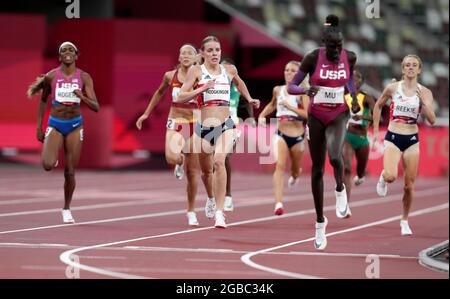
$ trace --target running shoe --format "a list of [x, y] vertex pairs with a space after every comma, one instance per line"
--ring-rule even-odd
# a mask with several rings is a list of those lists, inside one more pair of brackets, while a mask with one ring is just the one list
[[319, 250], [323, 250], [326, 248], [327, 244], [326, 231], [326, 227], [328, 223], [328, 221], [326, 217], [324, 217], [324, 222], [320, 223], [316, 222], [315, 227], [315, 238], [314, 245], [315, 249]]
[[362, 184], [365, 180], [365, 176], [361, 177], [361, 178], [357, 176], [355, 176], [353, 180], [355, 185], [358, 186]]
[[224, 202], [224, 211], [226, 211], [230, 212], [234, 210], [234, 206], [233, 204], [232, 197], [230, 196], [226, 196]]
[[216, 211], [216, 205], [215, 198], [207, 198], [205, 208], [205, 214], [207, 218], [213, 219]]
[[218, 228], [226, 228], [225, 217], [224, 213], [221, 211], [219, 210], [215, 212], [215, 227]]
[[344, 184], [344, 188], [341, 192], [335, 191], [336, 201], [336, 214], [338, 218], [348, 218], [349, 208], [347, 197], [345, 186]]
[[184, 175], [184, 163], [180, 165], [178, 164], [177, 163], [174, 169], [174, 175], [178, 180], [182, 180]]
[[292, 188], [298, 184], [299, 182], [299, 177], [295, 178], [292, 176], [290, 176], [288, 180], [288, 188]]
[[184, 175], [184, 165], [185, 159], [184, 155], [181, 155], [182, 159], [182, 163], [180, 164], [176, 164], [174, 170], [174, 175], [178, 180], [182, 180], [182, 179]]
[[380, 175], [379, 180], [376, 187], [377, 194], [380, 196], [385, 197], [387, 193], [387, 184], [383, 177], [384, 170]]
[[62, 212], [63, 219], [63, 223], [75, 223], [75, 221], [72, 215], [70, 210], [63, 209]]
[[348, 211], [346, 217], [343, 218], [350, 218], [352, 216], [352, 212], [351, 211], [350, 206], [348, 206]]
[[191, 211], [192, 212], [187, 212], [188, 224], [190, 226], [199, 226], [199, 223], [197, 219], [196, 214], [195, 212]]
[[282, 215], [284, 212], [283, 204], [281, 202], [277, 202], [279, 203], [276, 203], [274, 211], [274, 214], [278, 216]]
[[410, 228], [407, 220], [401, 220], [400, 223], [401, 231], [401, 235], [403, 236], [408, 235], [412, 235], [412, 230]]

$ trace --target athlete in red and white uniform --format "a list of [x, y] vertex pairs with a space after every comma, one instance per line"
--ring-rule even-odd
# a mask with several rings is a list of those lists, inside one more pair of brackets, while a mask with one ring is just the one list
[[[281, 216], [284, 212], [284, 207], [282, 203], [284, 174], [286, 166], [287, 157], [290, 156], [291, 162], [291, 175], [288, 182], [289, 189], [298, 184], [305, 145], [305, 128], [304, 124], [307, 118], [307, 108], [309, 104], [309, 99], [306, 95], [300, 96], [287, 94], [287, 84], [289, 84], [299, 69], [300, 63], [296, 61], [290, 61], [285, 66], [284, 73], [285, 85], [277, 86], [273, 89], [273, 94], [271, 100], [259, 115], [259, 125], [266, 126], [266, 120], [264, 119], [276, 110], [277, 124], [277, 129], [272, 144], [274, 148], [276, 163], [276, 167], [273, 176], [273, 183], [275, 199], [275, 206], [274, 213]], [[302, 82], [304, 88], [308, 88], [307, 81]]]
[[164, 74], [163, 81], [153, 95], [148, 106], [142, 116], [140, 116], [136, 123], [137, 128], [140, 130], [144, 121], [150, 117], [151, 113], [158, 104], [165, 93], [170, 88], [171, 90], [172, 102], [166, 126], [165, 156], [168, 164], [175, 165], [174, 174], [176, 178], [181, 180], [184, 175], [184, 168], [186, 166], [188, 206], [187, 211], [188, 223], [191, 227], [199, 225], [195, 212], [195, 199], [197, 192], [198, 155], [193, 152], [193, 140], [191, 137], [193, 133], [193, 125], [198, 106], [195, 98], [183, 103], [179, 103], [175, 101], [187, 74], [189, 68], [196, 63], [196, 58], [197, 52], [194, 46], [186, 44], [180, 48], [179, 61], [179, 66], [174, 70], [169, 71]]
[[390, 120], [388, 130], [384, 140], [384, 169], [381, 174], [376, 189], [379, 196], [386, 196], [387, 192], [387, 184], [396, 181], [398, 174], [398, 164], [402, 158], [404, 173], [404, 185], [403, 206], [402, 218], [400, 222], [401, 231], [401, 235], [411, 235], [412, 231], [409, 226], [408, 221], [408, 217], [412, 202], [414, 193], [414, 183], [417, 176], [420, 152], [419, 151], [419, 129], [417, 121], [421, 112], [427, 121], [433, 125], [436, 119], [433, 107], [433, 96], [431, 91], [424, 86], [418, 83], [418, 75], [420, 74], [422, 63], [420, 58], [416, 55], [406, 55], [402, 62], [402, 70], [403, 78], [401, 81], [392, 83], [387, 86], [378, 100], [375, 105], [373, 114], [374, 138], [375, 143], [379, 133], [379, 125], [381, 114], [381, 110], [389, 98], [393, 99], [390, 106]]
[[230, 86], [232, 81], [242, 96], [254, 106], [259, 107], [259, 101], [251, 97], [245, 84], [240, 78], [234, 65], [221, 65], [221, 48], [219, 40], [213, 36], [208, 36], [202, 41], [201, 52], [204, 60], [204, 64], [190, 68], [177, 100], [179, 102], [186, 102], [194, 97], [198, 97], [201, 114], [201, 119], [195, 124], [196, 151], [200, 152], [199, 160], [202, 171], [202, 177], [208, 197], [206, 202], [205, 213], [208, 218], [215, 218], [215, 228], [225, 228], [224, 201], [226, 190], [226, 181], [225, 158], [232, 150], [236, 132], [235, 125], [230, 115], [229, 105], [230, 101]]

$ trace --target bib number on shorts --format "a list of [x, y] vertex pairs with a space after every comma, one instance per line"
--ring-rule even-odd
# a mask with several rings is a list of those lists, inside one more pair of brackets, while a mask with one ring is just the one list
[[167, 120], [166, 127], [167, 129], [171, 130], [175, 130], [175, 127], [176, 123], [175, 119], [170, 118]]
[[53, 129], [52, 127], [47, 127], [45, 133], [44, 137], [45, 136], [46, 139], [48, 137]]

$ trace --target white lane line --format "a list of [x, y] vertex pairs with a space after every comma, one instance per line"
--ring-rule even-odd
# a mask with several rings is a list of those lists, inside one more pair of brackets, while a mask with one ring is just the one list
[[[85, 205], [71, 208], [72, 211], [81, 210], [99, 209], [140, 205], [165, 203], [182, 202], [186, 201], [185, 196], [172, 195], [169, 197], [165, 194], [152, 192], [150, 195], [147, 191], [142, 197], [144, 200], [125, 201], [92, 205]], [[59, 212], [62, 210], [58, 208], [56, 209], [51, 209], [33, 210], [17, 212], [0, 213], [0, 217], [22, 216], [25, 215], [41, 214]], [[293, 199], [303, 200], [307, 198], [296, 195], [286, 195], [284, 199], [286, 201], [295, 200]], [[354, 195], [364, 194], [373, 192], [372, 188], [366, 188], [355, 191]], [[245, 193], [251, 193], [255, 199], [259, 199], [262, 197], [254, 195], [254, 190], [246, 190], [249, 192], [236, 192], [240, 198]], [[236, 204], [236, 207], [249, 205], [253, 204], [248, 202], [251, 198], [247, 198], [246, 203]], [[134, 196], [128, 196], [128, 194], [119, 195], [115, 194], [118, 199], [126, 197], [130, 199]], [[257, 191], [268, 191], [260, 189]], [[99, 197], [93, 196], [91, 198], [97, 198]], [[332, 194], [331, 192], [326, 194]], [[106, 198], [109, 195], [105, 195]]]
[[[105, 247], [146, 240], [166, 237], [202, 231], [216, 229], [213, 227], [205, 227], [203, 228], [199, 228], [173, 232], [164, 234], [147, 236], [138, 238], [119, 241], [82, 247], [63, 252], [60, 256], [60, 260], [64, 263], [72, 267], [99, 274], [119, 278], [131, 278], [126, 274], [107, 270], [82, 264], [71, 259], [72, 255], [82, 251], [90, 250]], [[302, 215], [315, 213], [315, 209], [310, 209], [292, 213], [287, 213], [281, 216], [274, 216], [252, 219], [228, 224], [229, 227], [245, 224], [251, 224], [284, 218]], [[378, 197], [355, 202], [352, 203], [352, 206], [356, 206], [377, 205], [382, 203], [391, 202], [393, 198], [394, 198], [400, 194], [394, 194], [381, 199]], [[416, 192], [416, 197], [432, 194], [434, 195], [445, 192], [448, 192], [448, 186], [444, 187], [440, 187]], [[334, 210], [335, 206], [331, 205], [323, 208], [325, 211]], [[314, 276], [302, 275], [302, 278], [319, 278]], [[285, 274], [290, 272], [282, 271]], [[291, 273], [297, 275], [297, 273]]]
[[[120, 251], [132, 251], [155, 252], [176, 252], [191, 253], [236, 254], [242, 255], [243, 254], [251, 253], [253, 251], [247, 251], [230, 249], [208, 248], [189, 248], [167, 247], [135, 246], [126, 246], [122, 247], [108, 247], [98, 248], [97, 250]], [[289, 252], [263, 252], [262, 255], [284, 255], [321, 256], [344, 257], [367, 257], [368, 253], [337, 253], [326, 252], [328, 253], [320, 252], [301, 252], [291, 251]], [[0, 248], [21, 248], [43, 249], [64, 248], [68, 249], [79, 248], [79, 246], [64, 244], [31, 243], [0, 243]], [[401, 259], [418, 259], [418, 257], [410, 257], [397, 255], [377, 253], [370, 253], [382, 258]], [[127, 257], [119, 256], [97, 256], [79, 255], [78, 258], [97, 259], [127, 259]], [[236, 261], [240, 262], [242, 261], [238, 260]]]
[[[125, 201], [121, 202], [100, 204], [79, 206], [71, 208], [71, 211], [91, 210], [96, 209], [110, 208], [123, 207], [145, 205], [150, 205], [164, 203], [183, 202], [187, 200], [181, 197], [177, 200], [173, 200], [173, 197], [170, 201], [166, 199], [151, 199], [143, 200]], [[22, 216], [27, 215], [31, 215], [61, 212], [61, 208], [54, 209], [50, 209], [34, 210], [27, 211], [6, 213], [0, 214], [0, 217]]]
[[[133, 251], [148, 251], [171, 252], [198, 253], [210, 253], [243, 254], [251, 253], [253, 252], [239, 250], [227, 249], [205, 248], [187, 248], [165, 247], [158, 247], [136, 246], [126, 246], [122, 247], [109, 247], [109, 249], [120, 249], [120, 248]], [[395, 255], [391, 254], [373, 253], [342, 253], [334, 252], [336, 253], [328, 252], [303, 252], [291, 251], [289, 252], [264, 252], [260, 254], [269, 255], [283, 255], [318, 256], [341, 257], [361, 257], [366, 258], [370, 254], [376, 254], [379, 258], [396, 259], [413, 259], [417, 261], [418, 257], [414, 257]]]
[[203, 263], [205, 262], [208, 263], [239, 263], [240, 265], [241, 261], [238, 259], [231, 260], [221, 259], [211, 259], [193, 258], [187, 258], [183, 260], [187, 262]]
[[[208, 266], [204, 269], [200, 269], [176, 268], [172, 267], [168, 268], [158, 268], [154, 267], [150, 268], [143, 268], [121, 267], [110, 267], [106, 269], [114, 273], [121, 273], [126, 272], [137, 273], [152, 273], [171, 274], [169, 278], [178, 277], [181, 275], [188, 275], [190, 276], [194, 274], [203, 275], [222, 275], [230, 277], [243, 276], [248, 276], [250, 280], [253, 277], [258, 274], [259, 271], [255, 271], [251, 270], [250, 271], [234, 270], [221, 270], [213, 268]], [[138, 276], [139, 278], [143, 278], [148, 279], [148, 277]]]
[[20, 247], [39, 248], [57, 248], [66, 247], [64, 248], [70, 247], [74, 247], [67, 244], [61, 244], [41, 243], [36, 244], [24, 243], [0, 243], [0, 248], [3, 247]]
[[[186, 200], [185, 196], [175, 195], [168, 196], [166, 193], [144, 192], [137, 191], [129, 193], [120, 192], [116, 193], [103, 193], [95, 191], [95, 193], [84, 191], [81, 195], [77, 194], [77, 200], [105, 198], [109, 199], [116, 198], [127, 198], [127, 201], [107, 203], [92, 205], [88, 205], [73, 207], [71, 211], [121, 207], [141, 205], [149, 205], [163, 203], [183, 202]], [[61, 209], [57, 208], [48, 209], [34, 210], [16, 212], [0, 213], [0, 217], [23, 216], [50, 213], [60, 213]], [[42, 203], [42, 199], [22, 199], [20, 200], [8, 200], [4, 201], [0, 200], [0, 205], [7, 202], [19, 201], [23, 201], [23, 203], [33, 203], [37, 202]], [[254, 195], [254, 190], [243, 190], [241, 191], [234, 191], [235, 198], [239, 198], [248, 194]], [[371, 192], [373, 188], [369, 188], [360, 188], [353, 191], [354, 196], [373, 192]], [[286, 194], [283, 201], [287, 202], [294, 200], [302, 200], [303, 196], [291, 195]], [[235, 199], [236, 207], [252, 205], [252, 201], [247, 198], [245, 203], [240, 204]], [[51, 199], [47, 198], [45, 201], [60, 201], [61, 197]], [[259, 189], [258, 192], [267, 192], [273, 189]], [[419, 188], [423, 188], [429, 186], [424, 184]], [[139, 199], [137, 200], [130, 201], [130, 199]], [[142, 202], [138, 200], [142, 198]]]
[[[77, 210], [84, 210], [106, 208], [129, 206], [149, 204], [184, 202], [186, 201], [186, 195], [174, 195], [173, 193], [180, 190], [173, 189], [168, 192], [155, 192], [153, 189], [152, 192], [137, 192], [127, 193], [123, 192], [113, 193], [87, 193], [84, 195], [77, 195], [77, 200], [94, 199], [100, 198], [109, 200], [114, 198], [119, 199], [127, 198], [127, 201], [107, 203], [92, 205], [79, 206], [71, 208], [72, 211]], [[20, 216], [27, 215], [51, 213], [61, 211], [61, 209], [43, 209], [39, 210], [33, 210], [16, 212], [0, 213], [0, 217]], [[37, 202], [42, 203], [42, 199], [22, 199], [20, 200], [0, 201], [0, 205], [6, 202], [12, 203], [15, 201], [14, 204], [18, 203], [17, 201], [24, 201], [19, 203], [33, 203]], [[254, 194], [254, 190], [246, 190], [241, 192], [235, 190], [235, 194], [240, 197], [246, 194]], [[61, 201], [60, 197], [55, 197], [53, 201]], [[260, 189], [257, 191], [267, 191], [272, 189]], [[48, 198], [44, 202], [50, 202]], [[129, 199], [139, 199], [132, 201]]]
[[[126, 185], [128, 188], [123, 188], [115, 190], [107, 189], [100, 189], [96, 186], [92, 189], [86, 187], [76, 191], [75, 195], [77, 200], [85, 200], [102, 198], [115, 199], [119, 198], [144, 199], [148, 199], [156, 190], [166, 197], [173, 197], [174, 192], [184, 194], [186, 187], [184, 186], [175, 186], [171, 185], [158, 187], [151, 187], [151, 185], [146, 189], [141, 187], [146, 184], [146, 182], [143, 182], [136, 184], [136, 188], [129, 188], [130, 186]], [[29, 190], [10, 190], [6, 188], [0, 188], [0, 194], [2, 193], [10, 195], [20, 195], [29, 196], [31, 192], [35, 198], [37, 196], [41, 198], [12, 199], [6, 200], [0, 199], [0, 205], [8, 205], [25, 204], [61, 201], [61, 196], [55, 196], [55, 193], [60, 193], [61, 187], [54, 190], [45, 189]], [[243, 189], [238, 189], [242, 186], [235, 186], [237, 187], [232, 191], [240, 195], [252, 194], [253, 190]], [[259, 190], [268, 192], [273, 190], [271, 188], [259, 189]], [[115, 185], [111, 187], [118, 187]]]
[[0, 235], [22, 232], [27, 232], [31, 231], [44, 230], [58, 228], [68, 228], [76, 226], [86, 225], [93, 224], [106, 223], [122, 221], [142, 219], [149, 218], [165, 216], [176, 215], [186, 213], [186, 210], [177, 210], [173, 211], [156, 213], [151, 213], [133, 216], [114, 218], [99, 220], [92, 221], [82, 222], [71, 224], [65, 224], [53, 225], [21, 229], [5, 231], [0, 232]]
[[[101, 220], [97, 220], [85, 222], [80, 222], [73, 224], [62, 224], [45, 226], [28, 228], [11, 230], [5, 231], [0, 231], [0, 235], [4, 234], [8, 234], [22, 232], [51, 229], [58, 228], [67, 228], [80, 225], [93, 224], [114, 222], [140, 219], [157, 217], [173, 215], [177, 215], [186, 213], [186, 210], [176, 210], [172, 211], [157, 213], [151, 213], [140, 215], [116, 218], [110, 218]], [[262, 205], [269, 204], [273, 203], [273, 198], [261, 200], [261, 196], [256, 195], [251, 198], [247, 198], [246, 202], [238, 204], [237, 202], [235, 205], [236, 208], [250, 206], [257, 206]], [[297, 195], [284, 196], [284, 202], [295, 201], [303, 201], [312, 199], [310, 194], [303, 194], [299, 196]], [[365, 188], [354, 192], [355, 195], [365, 194], [369, 193], [373, 193], [373, 188]], [[325, 192], [324, 196], [328, 197], [334, 196], [334, 190], [329, 192]], [[204, 210], [203, 208], [196, 208], [195, 211], [200, 212]]]
[[79, 258], [82, 259], [88, 259], [105, 260], [103, 259], [112, 260], [127, 260], [128, 258], [129, 257], [121, 256], [100, 256], [84, 255], [80, 255]]
[[39, 265], [26, 265], [19, 267], [24, 270], [29, 270], [46, 271], [62, 271], [66, 270], [66, 268], [62, 266], [57, 266]]
[[[173, 194], [178, 192], [182, 193], [185, 191], [185, 187], [176, 187], [171, 186], [167, 187], [147, 189], [138, 191], [134, 190], [122, 190], [113, 191], [109, 189], [108, 190], [83, 188], [84, 189], [77, 190], [75, 195], [77, 201], [86, 200], [95, 200], [99, 198], [109, 199], [122, 199], [124, 198], [136, 200], [141, 199], [145, 200], [146, 199], [153, 198], [154, 191], [158, 191], [161, 196], [165, 198], [171, 198], [176, 197], [185, 199], [184, 195], [180, 196], [178, 195], [174, 196]], [[33, 192], [33, 196], [40, 196], [37, 198], [13, 199], [5, 200], [0, 198], [0, 205], [9, 205], [28, 204], [50, 202], [61, 202], [61, 196], [55, 196], [55, 193], [59, 193], [60, 189], [50, 192], [46, 189], [40, 189]], [[232, 191], [236, 198], [248, 195], [253, 195], [256, 190], [241, 189]], [[14, 194], [30, 196], [30, 190], [25, 191], [19, 190], [5, 190], [5, 194], [15, 195]], [[416, 183], [416, 188], [426, 188], [430, 186], [436, 185], [436, 182], [428, 180], [427, 181]], [[272, 188], [266, 188], [257, 190], [262, 193], [265, 194], [272, 194], [273, 190]], [[367, 180], [366, 185], [371, 186], [371, 182]], [[354, 188], [353, 192], [357, 192], [358, 188]], [[198, 196], [207, 196], [203, 194], [198, 194]], [[288, 189], [285, 194], [289, 194]], [[312, 193], [309, 189], [308, 193]]]
[[187, 248], [165, 247], [157, 247], [137, 246], [124, 246], [123, 249], [141, 251], [157, 251], [180, 252], [184, 252], [205, 253], [235, 253], [237, 252], [232, 249], [227, 249], [205, 248]]
[[166, 236], [170, 236], [193, 232], [213, 229], [215, 227], [203, 227], [205, 228], [200, 228], [163, 234], [161, 235], [150, 236], [115, 242], [101, 244], [83, 247], [78, 248], [70, 250], [63, 252], [60, 256], [60, 260], [67, 265], [76, 269], [84, 270], [90, 272], [113, 277], [127, 279], [129, 278], [134, 279], [147, 279], [148, 277], [137, 276], [124, 273], [117, 272], [90, 266], [82, 264], [76, 261], [78, 259], [71, 259], [72, 255], [76, 255], [76, 253], [90, 249], [94, 249], [116, 245], [144, 240]]
[[[404, 256], [388, 254], [370, 253], [334, 253], [328, 252], [330, 253], [320, 252], [296, 252], [291, 251], [286, 253], [284, 252], [264, 252], [260, 254], [283, 254], [290, 255], [311, 256], [315, 256], [338, 257], [358, 257], [365, 258], [369, 255], [376, 255], [377, 257], [389, 259], [406, 259], [417, 260], [418, 258], [419, 257]], [[250, 253], [252, 252], [247, 252]]]
[[[262, 265], [255, 262], [251, 260], [251, 258], [261, 253], [265, 253], [283, 248], [308, 242], [316, 240], [312, 237], [310, 238], [301, 240], [265, 249], [245, 254], [241, 258], [242, 262], [251, 267], [263, 271], [293, 278], [301, 279], [316, 278], [321, 278], [318, 277], [297, 273], [286, 271]], [[392, 217], [362, 225], [357, 226], [350, 228], [326, 234], [328, 238], [329, 237], [359, 230], [391, 222], [401, 220], [401, 215]], [[450, 204], [446, 203], [432, 207], [423, 209], [410, 213], [410, 217], [413, 217], [446, 209], [448, 209], [449, 205]], [[418, 197], [417, 193], [415, 197]]]
[[[142, 188], [147, 185], [150, 189], [152, 180], [164, 178], [165, 177], [149, 177], [145, 179], [139, 178], [114, 176], [107, 178], [98, 175], [94, 176], [90, 179], [79, 178], [78, 174], [76, 174], [77, 185], [87, 188], [98, 188], [99, 184], [94, 182], [100, 182], [101, 185], [105, 184], [110, 192], [112, 187], [116, 190], [126, 190], [131, 191]], [[3, 186], [12, 186], [16, 189], [27, 187], [28, 189], [35, 188], [42, 188], [43, 185], [48, 185], [48, 189], [51, 190], [58, 191], [64, 183], [64, 179], [62, 173], [59, 175], [46, 178], [46, 180], [35, 182], [37, 181], [30, 181], [29, 176], [25, 174], [27, 178], [27, 182], [23, 182], [22, 184], [18, 184], [15, 179], [11, 182], [2, 182]], [[154, 187], [159, 190], [167, 189], [175, 186], [176, 185], [183, 186], [183, 182], [176, 182], [172, 183], [166, 184]], [[8, 188], [0, 188], [0, 191], [8, 192]], [[114, 185], [109, 185], [110, 181], [114, 181]], [[171, 179], [168, 175], [167, 182]], [[48, 182], [51, 181], [51, 184]]]
[[[163, 189], [160, 191], [154, 189], [142, 191], [119, 191], [115, 192], [98, 190], [87, 190], [85, 189], [76, 193], [76, 201], [87, 200], [96, 200], [100, 198], [109, 200], [116, 199], [140, 199], [145, 200], [158, 197], [166, 198], [169, 201], [177, 202], [186, 200], [186, 195], [182, 194], [185, 192], [186, 187], [178, 188]], [[27, 198], [7, 200], [0, 200], [0, 205], [8, 205], [27, 204], [49, 202], [61, 201], [61, 196], [54, 196], [55, 192], [43, 193], [33, 194], [33, 196], [38, 198]], [[253, 195], [255, 190], [247, 190], [233, 190], [233, 193], [238, 197], [244, 196], [248, 194]], [[258, 191], [265, 192], [273, 191], [271, 187], [264, 189], [258, 189]], [[199, 192], [198, 196], [205, 196], [207, 195]], [[25, 195], [30, 196], [30, 191], [27, 191]], [[175, 198], [178, 200], [170, 200]]]
[[[122, 192], [98, 191], [89, 191], [77, 192], [75, 196], [76, 196], [76, 200], [95, 200], [100, 198], [109, 200], [114, 199], [148, 199], [156, 196], [155, 194], [161, 197], [174, 197], [174, 193], [185, 191], [185, 188], [175, 188], [171, 190], [166, 192], [157, 192], [157, 190], [141, 191], [126, 192]], [[61, 196], [54, 196], [55, 192], [51, 192], [49, 195], [33, 194], [33, 196], [42, 196], [42, 198], [28, 198], [22, 199], [4, 200], [0, 200], [0, 205], [8, 205], [27, 204], [49, 202], [61, 201], [62, 200]], [[176, 197], [185, 199], [185, 196], [177, 195]], [[28, 191], [27, 196], [30, 196], [30, 191]]]
[[[45, 199], [41, 198], [20, 199], [12, 200], [0, 200], [0, 206], [3, 205], [9, 205], [22, 204], [37, 203], [48, 202], [61, 201], [61, 196], [53, 196], [51, 197], [46, 197]], [[29, 196], [29, 193], [26, 195]]]

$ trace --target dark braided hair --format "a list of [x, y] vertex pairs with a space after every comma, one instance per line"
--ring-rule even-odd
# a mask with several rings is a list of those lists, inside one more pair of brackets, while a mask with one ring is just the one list
[[31, 98], [35, 95], [42, 91], [44, 88], [45, 79], [45, 75], [41, 75], [36, 78], [36, 79], [29, 87], [27, 91], [27, 94], [29, 98]]

